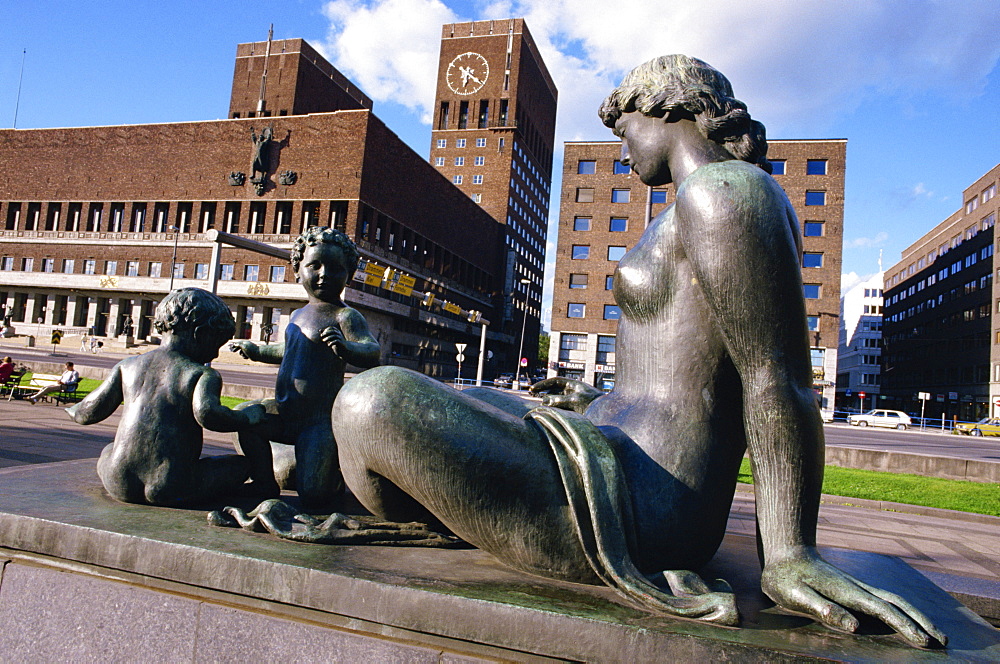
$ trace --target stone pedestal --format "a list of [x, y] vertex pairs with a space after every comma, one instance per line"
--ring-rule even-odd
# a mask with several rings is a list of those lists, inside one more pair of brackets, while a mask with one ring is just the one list
[[511, 571], [481, 551], [294, 544], [267, 536], [208, 526], [206, 509], [182, 510], [119, 504], [109, 499], [98, 482], [91, 459], [0, 470], [0, 625], [0, 651], [10, 660], [127, 659], [160, 660], [487, 661], [572, 660], [610, 662], [685, 661], [795, 661], [805, 659], [844, 661], [998, 661], [1000, 644], [997, 631], [915, 571], [894, 558], [836, 550], [825, 551], [830, 559], [861, 578], [906, 595], [949, 634], [953, 643], [947, 651], [922, 651], [907, 646], [880, 625], [864, 624], [864, 635], [837, 634], [800, 617], [776, 611], [759, 591], [759, 569], [752, 539], [730, 535], [705, 574], [726, 577], [734, 585], [744, 622], [739, 630], [656, 616], [622, 605], [608, 589], [546, 580]]

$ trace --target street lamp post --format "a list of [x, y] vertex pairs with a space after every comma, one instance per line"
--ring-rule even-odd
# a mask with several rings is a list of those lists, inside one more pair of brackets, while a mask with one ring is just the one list
[[173, 246], [173, 252], [171, 266], [170, 284], [169, 287], [168, 292], [172, 292], [174, 283], [177, 249], [178, 246], [179, 230], [176, 226], [171, 226], [167, 227], [174, 231], [175, 236]]
[[[515, 374], [514, 385], [514, 389], [520, 390], [520, 386], [519, 379], [521, 367], [521, 360], [523, 352], [523, 347], [525, 335], [528, 301], [528, 290], [526, 286], [526, 290], [524, 301], [524, 306], [522, 314], [522, 326], [519, 350], [517, 358], [517, 368]], [[520, 283], [524, 285], [530, 284], [530, 279], [521, 279]]]

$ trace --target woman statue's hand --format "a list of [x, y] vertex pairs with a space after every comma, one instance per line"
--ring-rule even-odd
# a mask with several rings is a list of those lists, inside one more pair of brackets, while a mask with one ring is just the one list
[[943, 646], [947, 644], [947, 636], [914, 606], [898, 595], [867, 584], [840, 570], [821, 558], [813, 547], [800, 547], [792, 554], [765, 565], [761, 581], [764, 592], [779, 605], [785, 608], [808, 615], [832, 629], [852, 633], [858, 629], [859, 621], [848, 610], [876, 617], [900, 634], [907, 642], [919, 647], [929, 647], [936, 641]]
[[536, 383], [529, 388], [530, 393], [534, 395], [543, 395], [542, 405], [568, 410], [572, 410], [582, 414], [595, 399], [602, 396], [603, 392], [592, 386], [581, 381], [562, 377], [552, 377]]

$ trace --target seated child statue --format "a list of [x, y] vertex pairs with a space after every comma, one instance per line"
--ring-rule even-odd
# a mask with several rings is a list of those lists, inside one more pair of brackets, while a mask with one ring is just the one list
[[260, 423], [266, 414], [259, 404], [236, 412], [220, 404], [222, 381], [217, 371], [204, 365], [217, 357], [220, 346], [232, 337], [236, 327], [229, 309], [218, 296], [197, 288], [186, 288], [170, 292], [155, 310], [155, 329], [163, 335], [161, 345], [155, 350], [120, 361], [107, 379], [81, 402], [65, 410], [79, 424], [92, 424], [106, 419], [124, 402], [124, 411], [113, 442], [104, 448], [97, 463], [98, 475], [112, 498], [125, 502], [172, 506], [195, 503], [241, 489], [250, 474], [253, 452], [269, 454], [269, 449], [255, 450], [250, 446], [243, 448], [248, 456], [230, 455], [202, 458], [203, 429], [232, 432]]
[[369, 369], [379, 364], [380, 349], [361, 314], [344, 303], [340, 296], [358, 264], [359, 254], [354, 244], [344, 233], [331, 228], [311, 227], [296, 239], [290, 260], [298, 281], [305, 287], [308, 303], [291, 315], [281, 344], [259, 345], [247, 340], [233, 341], [231, 348], [250, 360], [279, 364], [274, 400], [264, 400], [269, 415], [261, 426], [239, 432], [237, 448], [259, 448], [261, 440], [294, 445], [294, 463], [289, 449], [281, 445], [274, 445], [274, 460], [251, 469], [254, 482], [274, 482], [274, 474], [283, 479], [292, 476], [303, 507], [324, 510], [332, 506], [343, 488], [336, 443], [332, 432], [331, 411], [334, 400], [344, 383], [345, 368], [348, 364]]

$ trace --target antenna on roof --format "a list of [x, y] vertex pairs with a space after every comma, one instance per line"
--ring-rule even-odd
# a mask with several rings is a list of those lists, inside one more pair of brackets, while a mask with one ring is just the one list
[[22, 53], [22, 60], [20, 70], [18, 87], [17, 91], [14, 115], [12, 128], [16, 129], [16, 122], [18, 113], [21, 88], [21, 84], [23, 77], [24, 62], [26, 53], [26, 47]]
[[259, 114], [264, 110], [265, 98], [266, 82], [269, 58], [273, 36], [273, 24], [270, 24], [263, 71], [261, 80], [260, 93], [257, 108], [257, 113]]

